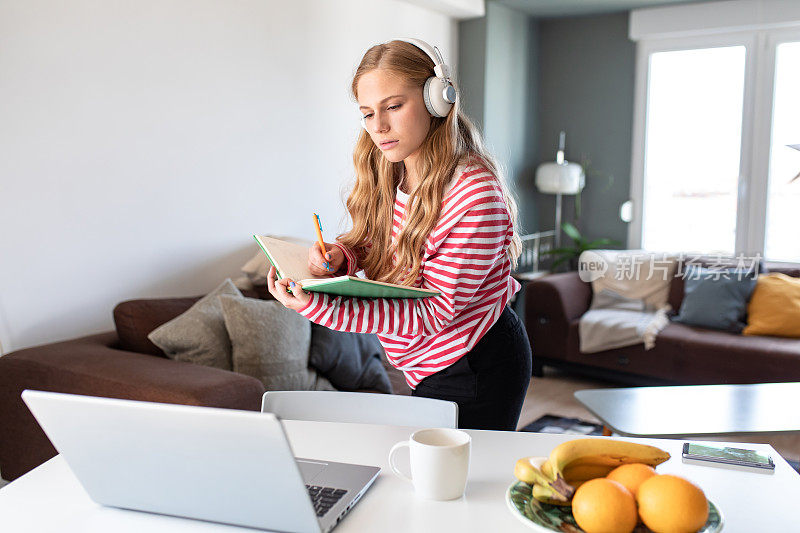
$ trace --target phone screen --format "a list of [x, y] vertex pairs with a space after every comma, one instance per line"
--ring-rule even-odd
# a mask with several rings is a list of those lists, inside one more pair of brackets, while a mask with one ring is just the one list
[[768, 466], [772, 464], [771, 458], [767, 454], [753, 450], [719, 446], [704, 445], [689, 443], [686, 451], [688, 455], [703, 457], [715, 458], [738, 463], [747, 463]]

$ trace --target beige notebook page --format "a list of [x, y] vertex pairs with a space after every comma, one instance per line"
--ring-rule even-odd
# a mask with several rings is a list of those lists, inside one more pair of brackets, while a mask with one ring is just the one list
[[312, 275], [308, 267], [308, 249], [303, 246], [260, 235], [256, 237], [269, 254], [273, 262], [278, 266], [281, 276], [290, 278], [295, 281], [307, 279], [318, 279], [321, 277]]

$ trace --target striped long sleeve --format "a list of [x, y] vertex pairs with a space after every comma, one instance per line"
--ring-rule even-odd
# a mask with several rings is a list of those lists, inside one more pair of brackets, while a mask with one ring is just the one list
[[[425, 377], [446, 368], [468, 352], [496, 320], [507, 302], [520, 286], [510, 275], [510, 262], [506, 254], [513, 230], [508, 210], [496, 178], [483, 167], [469, 166], [459, 172], [444, 197], [439, 220], [425, 243], [420, 274], [413, 285], [439, 291], [440, 296], [412, 299], [368, 299], [333, 296], [313, 292], [310, 302], [300, 313], [318, 324], [341, 331], [377, 334], [392, 365], [404, 372], [407, 382], [413, 388]], [[399, 190], [396, 195], [393, 232], [393, 242], [402, 228], [408, 195]], [[348, 275], [359, 269], [353, 251], [342, 247], [348, 260]]]
[[347, 268], [346, 275], [352, 276], [355, 275], [358, 271], [362, 270], [358, 264], [357, 256], [355, 251], [344, 245], [337, 242], [332, 244], [337, 247], [342, 251], [347, 262]]

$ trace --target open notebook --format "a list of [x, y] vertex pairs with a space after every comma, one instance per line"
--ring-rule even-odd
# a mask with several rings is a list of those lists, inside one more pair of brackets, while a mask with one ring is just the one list
[[260, 235], [253, 236], [270, 262], [276, 269], [279, 278], [287, 277], [301, 284], [303, 289], [313, 292], [327, 293], [337, 295], [370, 298], [414, 298], [435, 296], [441, 294], [437, 291], [369, 280], [353, 276], [313, 276], [308, 267], [308, 249], [300, 245]]

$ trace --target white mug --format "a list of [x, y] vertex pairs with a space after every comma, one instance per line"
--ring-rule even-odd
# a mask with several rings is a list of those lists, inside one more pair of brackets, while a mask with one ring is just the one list
[[[394, 445], [389, 454], [389, 463], [394, 473], [413, 484], [418, 495], [423, 498], [437, 500], [449, 500], [461, 497], [464, 492], [468, 475], [471, 444], [471, 437], [467, 433], [455, 429], [438, 428], [419, 430], [413, 433], [408, 441], [403, 441]], [[398, 469], [395, 463], [395, 453], [404, 446], [409, 446], [411, 471], [411, 478]]]

